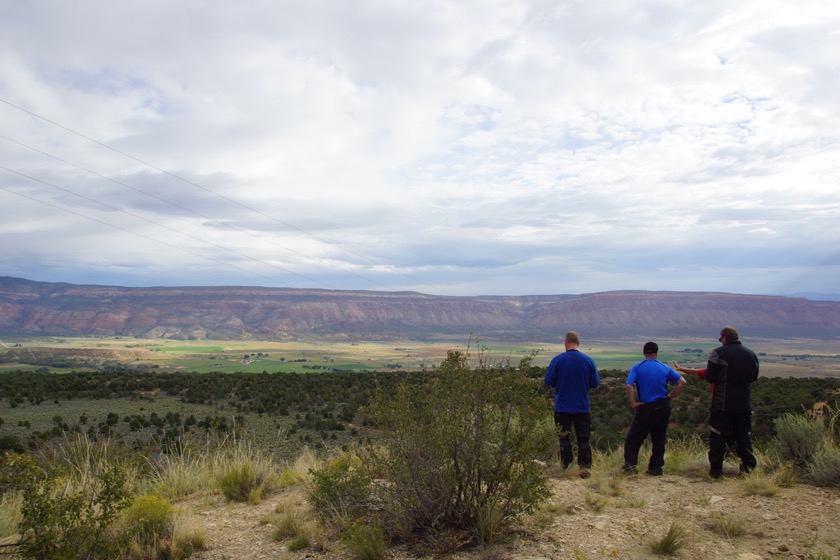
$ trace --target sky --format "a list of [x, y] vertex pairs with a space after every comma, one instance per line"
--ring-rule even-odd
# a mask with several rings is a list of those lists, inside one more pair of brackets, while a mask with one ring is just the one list
[[728, 0], [247, 0], [124, 0], [0, 0], [0, 275], [41, 281], [130, 286], [253, 286], [417, 292], [449, 296], [572, 294], [619, 290], [707, 291], [766, 295], [840, 294], [840, 3], [821, 0], [780, 1]]

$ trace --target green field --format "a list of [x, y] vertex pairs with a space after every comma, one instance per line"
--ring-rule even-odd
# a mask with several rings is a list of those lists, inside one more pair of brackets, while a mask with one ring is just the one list
[[[553, 356], [563, 351], [563, 343], [539, 341], [523, 343], [487, 341], [455, 343], [451, 342], [426, 342], [402, 340], [353, 342], [316, 340], [281, 341], [193, 341], [152, 339], [28, 337], [5, 341], [5, 348], [0, 348], [0, 370], [27, 370], [70, 371], [99, 370], [119, 364], [121, 369], [140, 370], [149, 368], [203, 372], [280, 372], [428, 370], [441, 361], [449, 350], [469, 351], [474, 360], [481, 358], [494, 364], [515, 363], [536, 351], [533, 365], [545, 367]], [[762, 375], [804, 377], [840, 377], [840, 359], [836, 341], [801, 339], [745, 339], [744, 343], [760, 355]], [[600, 368], [626, 370], [634, 363], [642, 359], [641, 348], [646, 339], [584, 340], [580, 349], [592, 356]], [[702, 367], [707, 352], [718, 344], [714, 341], [698, 341], [694, 339], [658, 339], [661, 360], [667, 362], [677, 360], [690, 367]]]

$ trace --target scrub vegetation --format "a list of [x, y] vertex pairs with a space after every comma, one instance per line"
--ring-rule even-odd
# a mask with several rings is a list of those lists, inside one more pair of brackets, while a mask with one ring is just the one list
[[[177, 503], [204, 495], [255, 508], [269, 497], [284, 497], [264, 521], [288, 550], [342, 550], [356, 558], [382, 559], [398, 546], [450, 554], [465, 548], [487, 546], [514, 538], [519, 523], [551, 507], [551, 479], [567, 476], [556, 464], [556, 435], [549, 411], [551, 398], [541, 385], [544, 370], [525, 358], [517, 364], [491, 363], [480, 353], [477, 360], [453, 350], [437, 366], [426, 372], [271, 374], [203, 374], [168, 372], [1, 373], [0, 436], [3, 443], [0, 467], [0, 520], [0, 544], [8, 545], [22, 558], [111, 558], [185, 558], [202, 553], [208, 539], [203, 529], [190, 525]], [[759, 468], [741, 481], [744, 494], [771, 498], [797, 481], [828, 487], [840, 487], [840, 452], [838, 446], [838, 380], [762, 378], [754, 386]], [[588, 509], [643, 508], [645, 502], [628, 496], [620, 479], [609, 473], [620, 465], [620, 444], [632, 413], [627, 405], [623, 371], [604, 371], [602, 387], [592, 392], [597, 468], [586, 488]], [[675, 409], [664, 474], [705, 478], [704, 424], [709, 396], [708, 386], [694, 378]], [[669, 555], [688, 545], [678, 522], [648, 548]], [[712, 530], [735, 540], [741, 532], [735, 517], [716, 521]], [[273, 438], [296, 443], [282, 448], [261, 445]]]

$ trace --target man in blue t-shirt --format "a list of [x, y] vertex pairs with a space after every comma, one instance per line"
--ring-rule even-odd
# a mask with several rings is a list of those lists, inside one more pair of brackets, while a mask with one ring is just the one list
[[[665, 444], [671, 409], [670, 401], [682, 392], [686, 384], [686, 380], [671, 368], [658, 360], [658, 345], [654, 342], [646, 342], [643, 348], [645, 360], [632, 366], [626, 381], [626, 385], [629, 401], [635, 411], [635, 415], [625, 440], [624, 451], [624, 463], [622, 470], [627, 473], [636, 473], [639, 451], [645, 439], [650, 435], [652, 447], [647, 474], [655, 476], [663, 475]], [[668, 384], [674, 385], [672, 391], [668, 392]]]
[[578, 464], [581, 469], [580, 476], [586, 478], [592, 462], [590, 439], [591, 422], [589, 390], [598, 387], [600, 383], [598, 370], [593, 359], [578, 350], [580, 340], [577, 332], [571, 331], [565, 334], [564, 345], [566, 351], [554, 357], [547, 368], [544, 384], [555, 389], [554, 408], [554, 417], [559, 434], [561, 460], [564, 468], [568, 468], [574, 459], [571, 438], [571, 431], [574, 427], [578, 451]]

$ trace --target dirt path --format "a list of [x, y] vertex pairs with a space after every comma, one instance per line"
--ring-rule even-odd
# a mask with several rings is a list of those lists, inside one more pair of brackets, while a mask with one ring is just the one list
[[[463, 560], [542, 559], [628, 559], [655, 558], [649, 547], [649, 541], [662, 537], [674, 521], [686, 530], [686, 544], [674, 557], [679, 558], [724, 560], [791, 559], [840, 559], [840, 490], [819, 488], [800, 484], [780, 490], [774, 497], [746, 495], [738, 478], [713, 481], [669, 474], [661, 477], [597, 475], [585, 481], [569, 474], [551, 481], [553, 497], [545, 508], [528, 520], [508, 543], [441, 557]], [[226, 504], [219, 496], [182, 503], [191, 521], [205, 530], [208, 549], [193, 556], [200, 560], [248, 560], [317, 558], [331, 560], [351, 558], [339, 543], [332, 543], [325, 552], [307, 550], [288, 552], [287, 543], [272, 541], [273, 527], [260, 521], [272, 513], [281, 496], [271, 496], [258, 505]], [[728, 538], [712, 528], [720, 515], [745, 534]], [[413, 558], [404, 552], [391, 550], [387, 557], [393, 559]]]

